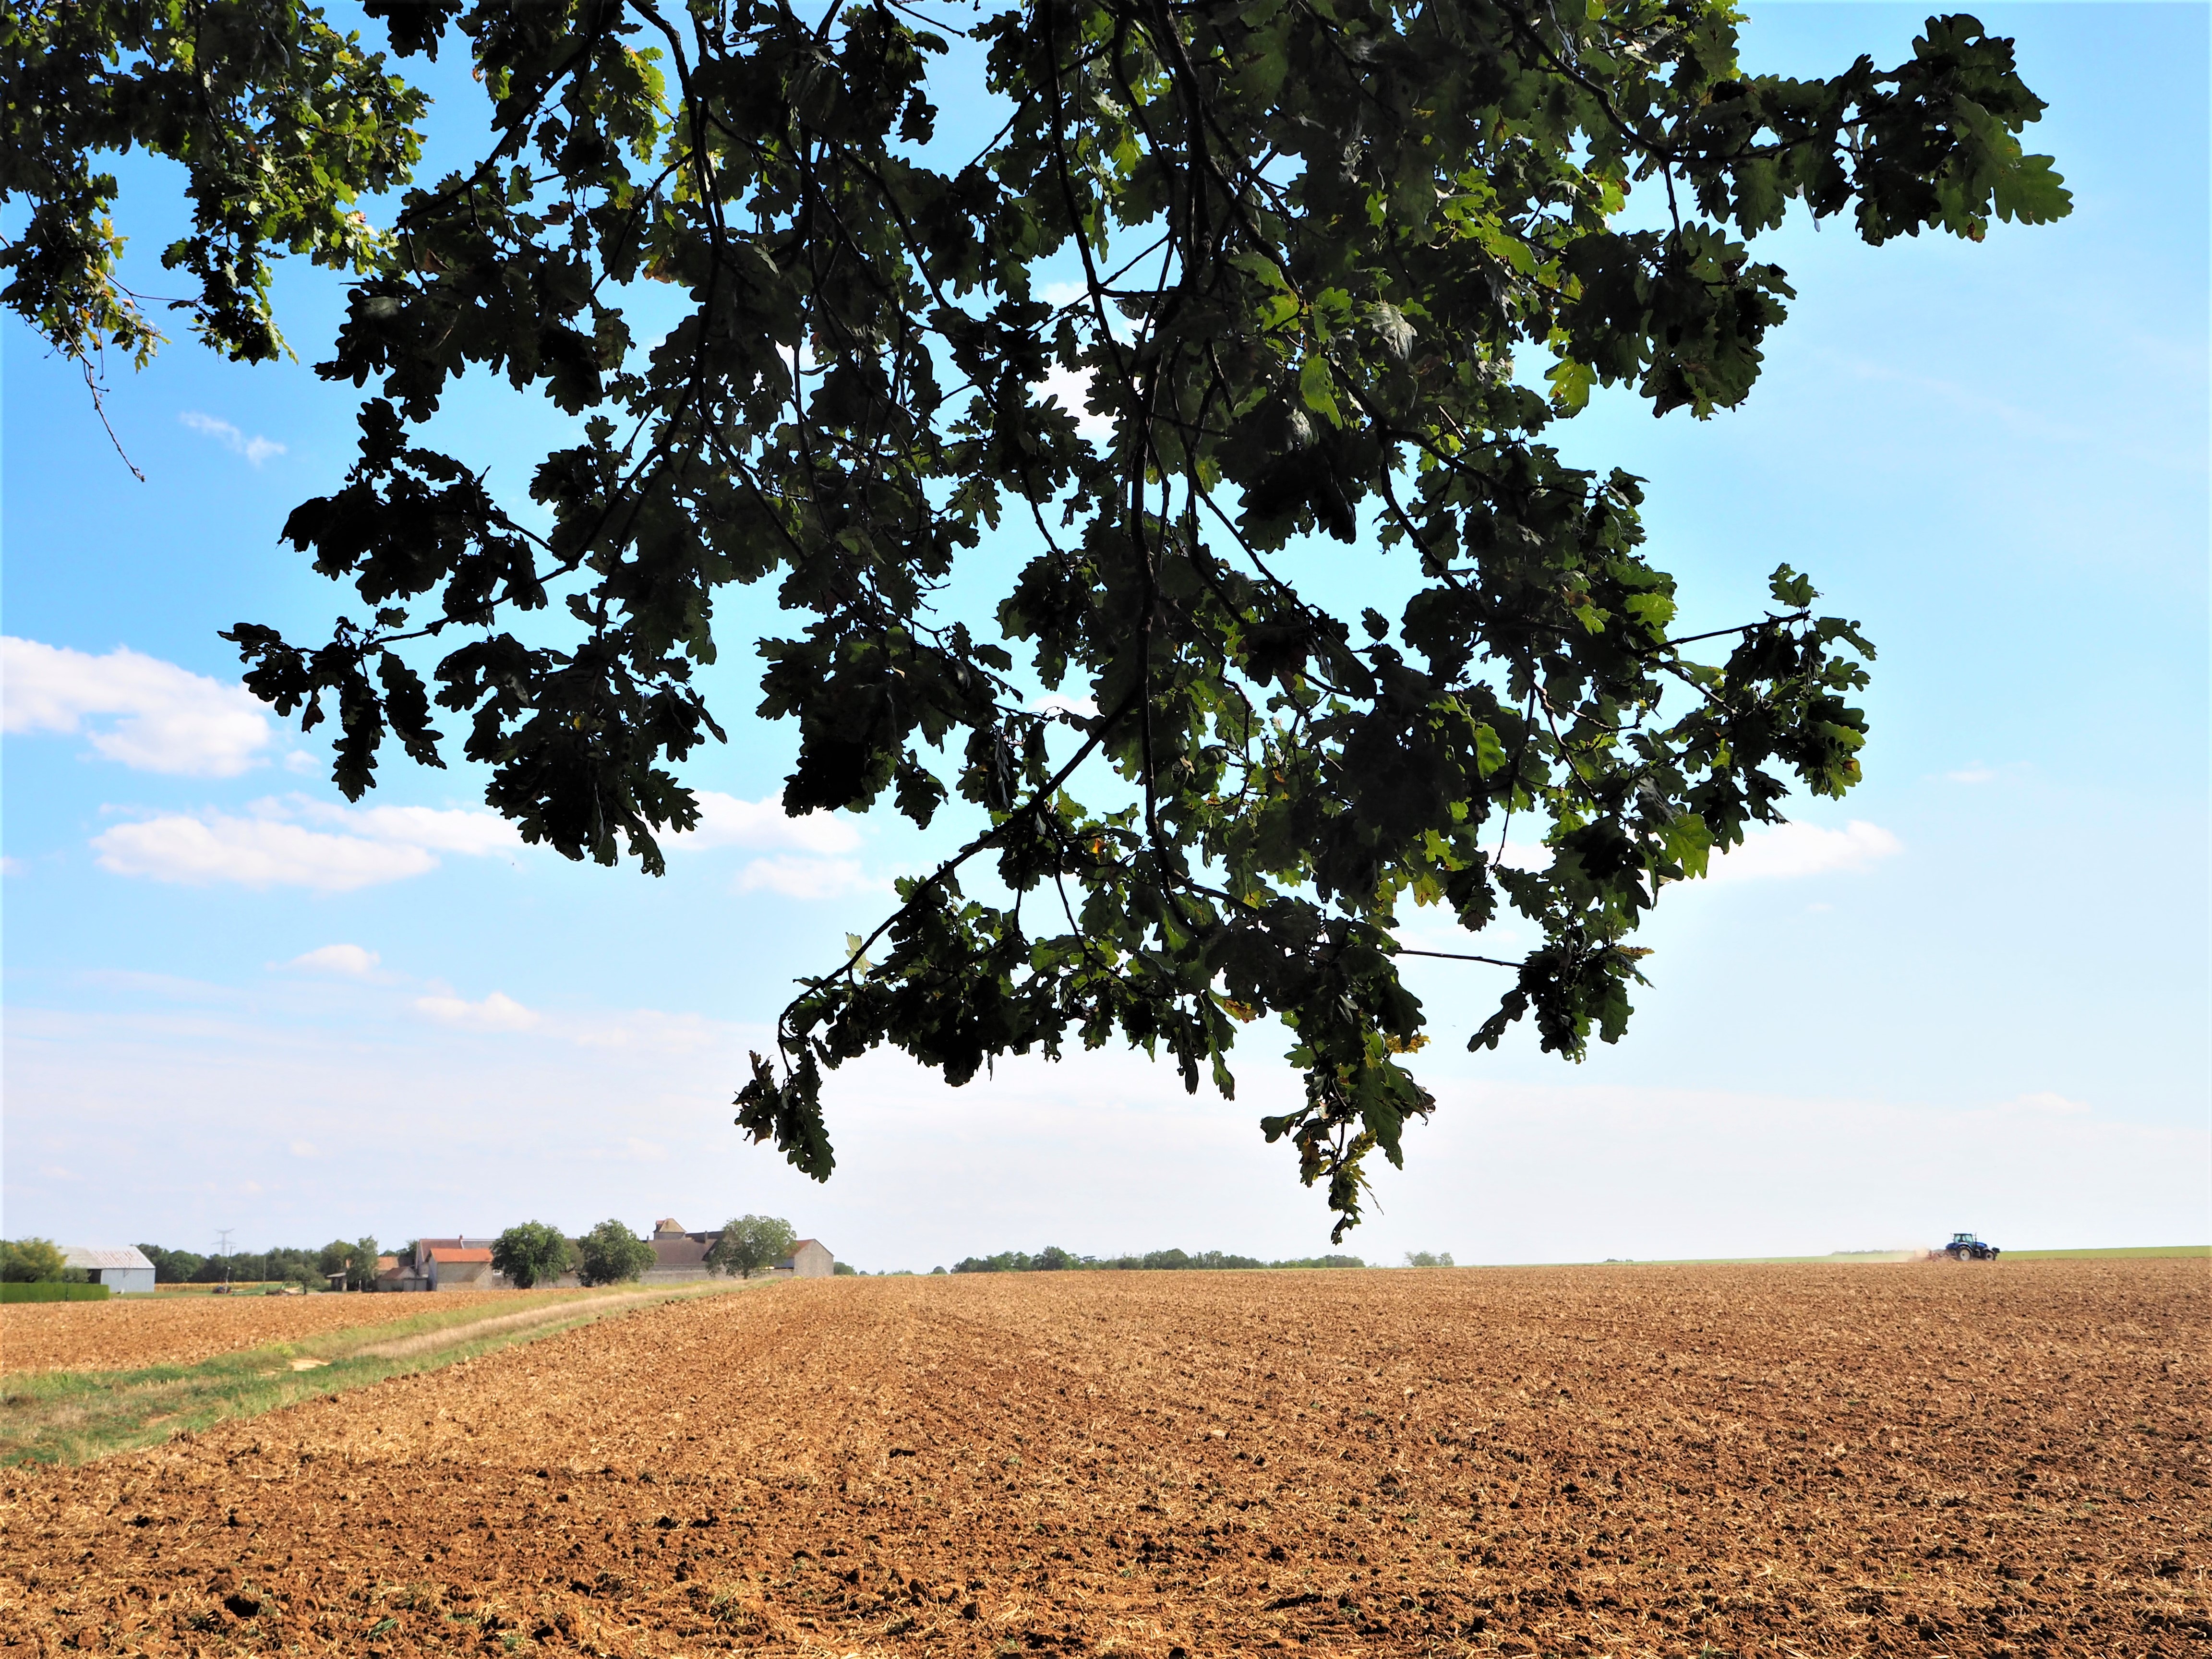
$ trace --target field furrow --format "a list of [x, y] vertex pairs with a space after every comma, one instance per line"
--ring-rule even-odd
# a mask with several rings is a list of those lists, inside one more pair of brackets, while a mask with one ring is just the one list
[[2154, 1261], [1885, 1267], [1064, 1275], [803, 1283], [641, 1310], [529, 1345], [80, 1468], [0, 1474], [0, 1624], [21, 1646], [171, 1652], [1115, 1654], [1176, 1659], [1248, 1654], [2183, 1655], [2210, 1644], [2206, 1264]]

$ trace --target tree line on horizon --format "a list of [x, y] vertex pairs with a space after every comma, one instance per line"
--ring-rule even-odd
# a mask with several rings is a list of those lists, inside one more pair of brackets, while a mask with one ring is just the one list
[[[1358, 1255], [1334, 1254], [1272, 1261], [1216, 1250], [1189, 1253], [1177, 1248], [1106, 1257], [1078, 1255], [1049, 1244], [1034, 1255], [1018, 1251], [1005, 1251], [991, 1256], [964, 1258], [949, 1271], [953, 1273], [1080, 1271], [1139, 1271], [1364, 1268], [1374, 1266]], [[1404, 1266], [1419, 1268], [1453, 1267], [1455, 1264], [1452, 1253], [1422, 1250], [1404, 1253]]]
[[[153, 1264], [156, 1285], [246, 1283], [291, 1284], [319, 1290], [343, 1274], [346, 1291], [374, 1290], [380, 1249], [373, 1235], [352, 1242], [337, 1238], [319, 1249], [286, 1248], [204, 1254], [143, 1242], [135, 1246]], [[491, 1246], [492, 1267], [518, 1289], [550, 1284], [573, 1272], [586, 1287], [635, 1281], [656, 1261], [653, 1246], [617, 1218], [611, 1218], [572, 1238], [550, 1224], [533, 1220], [505, 1230]], [[746, 1279], [792, 1255], [798, 1239], [790, 1224], [783, 1218], [748, 1214], [726, 1222], [704, 1259], [708, 1272]], [[9, 1282], [82, 1282], [88, 1274], [64, 1267], [62, 1252], [50, 1239], [0, 1240], [0, 1280]], [[420, 1241], [411, 1239], [392, 1253], [399, 1259], [412, 1256]]]
[[[955, 1273], [1079, 1271], [1143, 1271], [1365, 1267], [1368, 1264], [1359, 1256], [1337, 1254], [1271, 1261], [1214, 1249], [1191, 1253], [1176, 1248], [1104, 1258], [1079, 1255], [1049, 1244], [1034, 1255], [1018, 1251], [1005, 1251], [991, 1256], [963, 1258], [949, 1271]], [[1420, 1265], [1440, 1265], [1432, 1261]]]
[[[634, 1281], [656, 1261], [653, 1246], [617, 1218], [609, 1218], [580, 1237], [570, 1239], [550, 1224], [533, 1221], [507, 1229], [492, 1246], [492, 1266], [519, 1289], [550, 1283], [574, 1271], [582, 1285], [595, 1285]], [[794, 1229], [783, 1218], [749, 1214], [726, 1221], [703, 1259], [708, 1273], [748, 1279], [791, 1255], [798, 1243]]]
[[[141, 1242], [135, 1247], [154, 1265], [156, 1284], [219, 1284], [230, 1281], [325, 1286], [335, 1275], [345, 1274], [348, 1289], [373, 1289], [379, 1247], [373, 1236], [349, 1242], [337, 1238], [319, 1249], [283, 1247], [204, 1255]], [[21, 1283], [83, 1281], [88, 1276], [82, 1269], [66, 1269], [60, 1249], [43, 1237], [0, 1241], [0, 1280]]]

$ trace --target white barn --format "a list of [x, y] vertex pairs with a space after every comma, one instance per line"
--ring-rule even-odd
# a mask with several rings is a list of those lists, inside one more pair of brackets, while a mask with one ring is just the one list
[[154, 1264], [136, 1247], [105, 1248], [64, 1247], [62, 1251], [64, 1268], [85, 1270], [90, 1282], [106, 1285], [113, 1293], [150, 1293], [155, 1290], [155, 1269]]
[[793, 1255], [775, 1264], [775, 1272], [780, 1276], [805, 1278], [833, 1276], [835, 1270], [834, 1256], [828, 1248], [817, 1240], [804, 1239], [797, 1242]]

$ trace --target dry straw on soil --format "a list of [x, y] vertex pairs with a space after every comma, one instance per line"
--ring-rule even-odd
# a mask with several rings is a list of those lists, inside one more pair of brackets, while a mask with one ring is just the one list
[[2209, 1644], [2206, 1323], [2212, 1277], [2197, 1261], [1876, 1267], [1638, 1268], [1346, 1274], [1109, 1274], [814, 1283], [663, 1307], [98, 1464], [0, 1473], [0, 1625], [27, 1647], [218, 1653], [955, 1654], [1297, 1655], [2197, 1655]]

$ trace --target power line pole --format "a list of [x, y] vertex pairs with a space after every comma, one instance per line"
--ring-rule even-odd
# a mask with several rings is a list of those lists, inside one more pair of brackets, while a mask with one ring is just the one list
[[229, 1241], [231, 1234], [235, 1229], [218, 1229], [218, 1254], [222, 1257], [224, 1264], [224, 1286], [227, 1291], [229, 1285], [230, 1268], [229, 1257], [230, 1254]]

